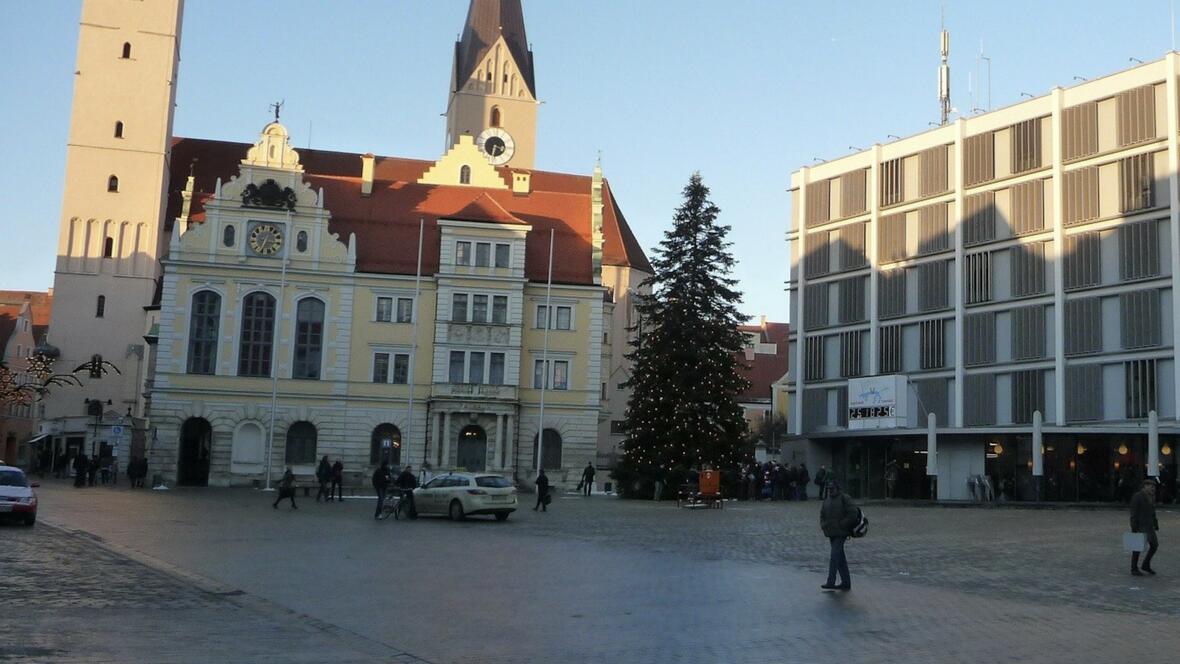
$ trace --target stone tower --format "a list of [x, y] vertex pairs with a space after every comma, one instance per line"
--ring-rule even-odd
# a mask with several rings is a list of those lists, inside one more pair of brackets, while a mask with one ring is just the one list
[[99, 353], [123, 372], [98, 379], [84, 379], [85, 389], [59, 388], [46, 402], [46, 418], [86, 414], [83, 399], [100, 399], [108, 412], [143, 414], [144, 381], [148, 372], [149, 310], [160, 271], [159, 257], [167, 245], [163, 220], [164, 216], [183, 5], [183, 0], [83, 0], [54, 287], [55, 298], [48, 340], [61, 351], [56, 371], [69, 371]]
[[447, 150], [464, 134], [471, 134], [492, 163], [526, 170], [534, 168], [536, 136], [537, 103], [532, 52], [528, 43], [520, 0], [471, 0], [466, 23], [460, 41], [456, 43], [447, 114]]

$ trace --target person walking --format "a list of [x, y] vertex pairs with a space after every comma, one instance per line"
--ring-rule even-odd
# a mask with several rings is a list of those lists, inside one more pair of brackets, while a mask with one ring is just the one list
[[137, 477], [138, 477], [138, 488], [144, 488], [145, 484], [145, 480], [149, 470], [148, 463], [148, 458], [145, 456], [139, 460]]
[[[822, 532], [830, 541], [830, 553], [828, 577], [826, 583], [820, 587], [824, 590], [851, 590], [851, 584], [847, 561], [844, 549], [845, 542], [856, 526], [859, 511], [850, 498], [842, 492], [838, 483], [833, 481], [828, 483], [828, 495], [821, 508], [820, 520]], [[838, 573], [841, 580], [840, 586], [835, 584]]]
[[896, 460], [890, 460], [885, 466], [883, 476], [885, 482], [886, 494], [886, 499], [893, 499], [895, 495], [895, 488], [899, 474], [899, 466]]
[[320, 502], [322, 498], [326, 498], [330, 501], [332, 496], [328, 491], [328, 486], [332, 476], [332, 466], [327, 455], [323, 455], [316, 471], [316, 476], [319, 486], [316, 497], [316, 502]]
[[801, 501], [807, 501], [808, 487], [811, 480], [810, 472], [808, 470], [805, 463], [801, 463], [797, 475], [798, 486], [797, 487], [797, 499]]
[[291, 509], [297, 509], [295, 502], [295, 477], [290, 467], [288, 467], [280, 481], [278, 489], [278, 496], [272, 505], [273, 509], [277, 509], [278, 503], [284, 499], [290, 499]]
[[413, 491], [418, 487], [418, 481], [412, 470], [412, 465], [406, 465], [395, 481], [396, 486], [402, 493], [401, 501], [399, 504], [399, 511], [404, 511], [409, 517], [414, 518], [416, 514]]
[[344, 467], [342, 461], [338, 458], [332, 466], [331, 471], [331, 484], [328, 496], [328, 501], [332, 501], [334, 494], [339, 502], [343, 502], [343, 495], [342, 491]]
[[1144, 533], [1148, 548], [1141, 565], [1139, 564], [1140, 556], [1140, 551], [1132, 552], [1131, 565], [1131, 574], [1135, 576], [1141, 576], [1145, 573], [1151, 575], [1156, 575], [1150, 563], [1158, 548], [1158, 538], [1156, 532], [1159, 528], [1154, 505], [1155, 501], [1156, 484], [1154, 479], [1148, 478], [1143, 481], [1142, 489], [1134, 494], [1130, 502], [1130, 523], [1131, 531], [1135, 533]]
[[98, 455], [96, 453], [89, 461], [87, 472], [88, 486], [92, 487], [95, 486], [97, 476], [99, 471], [100, 463]]
[[74, 459], [73, 466], [75, 473], [75, 479], [74, 484], [75, 488], [80, 488], [85, 487], [86, 477], [89, 467], [89, 460], [84, 453], [79, 453]]
[[827, 496], [827, 485], [829, 476], [829, 472], [824, 464], [821, 467], [817, 472], [814, 480], [816, 485], [819, 487], [819, 499], [824, 500]]
[[588, 462], [588, 463], [582, 474], [581, 485], [585, 496], [590, 496], [593, 488], [596, 471], [592, 463]]
[[536, 480], [537, 496], [537, 503], [533, 511], [537, 511], [539, 507], [542, 512], [547, 511], [549, 488], [549, 479], [545, 473], [544, 469], [541, 469]]
[[387, 461], [382, 461], [381, 465], [374, 471], [371, 481], [377, 496], [377, 503], [374, 515], [374, 519], [379, 519], [383, 508], [388, 488], [391, 481], [389, 465]]

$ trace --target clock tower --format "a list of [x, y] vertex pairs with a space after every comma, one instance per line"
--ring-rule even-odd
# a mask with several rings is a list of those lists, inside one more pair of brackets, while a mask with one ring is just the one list
[[505, 165], [522, 169], [533, 169], [535, 158], [537, 103], [532, 52], [528, 43], [520, 0], [471, 0], [466, 22], [460, 41], [456, 43], [447, 114], [447, 150], [455, 145], [463, 134], [470, 134], [493, 165]]

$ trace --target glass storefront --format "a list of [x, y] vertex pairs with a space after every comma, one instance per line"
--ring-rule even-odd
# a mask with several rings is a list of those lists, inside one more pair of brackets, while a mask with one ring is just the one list
[[904, 437], [868, 437], [861, 439], [832, 441], [833, 471], [841, 481], [845, 491], [854, 499], [881, 499], [886, 497], [885, 467], [891, 460], [897, 463], [897, 478], [894, 488], [894, 497], [900, 499], [930, 499], [930, 484], [926, 472], [926, 437]]

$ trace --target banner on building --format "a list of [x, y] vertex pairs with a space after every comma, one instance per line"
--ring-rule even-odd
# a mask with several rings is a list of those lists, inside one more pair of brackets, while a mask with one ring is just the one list
[[908, 378], [903, 375], [891, 375], [856, 378], [848, 380], [848, 429], [870, 429], [901, 428], [906, 426], [908, 413]]

